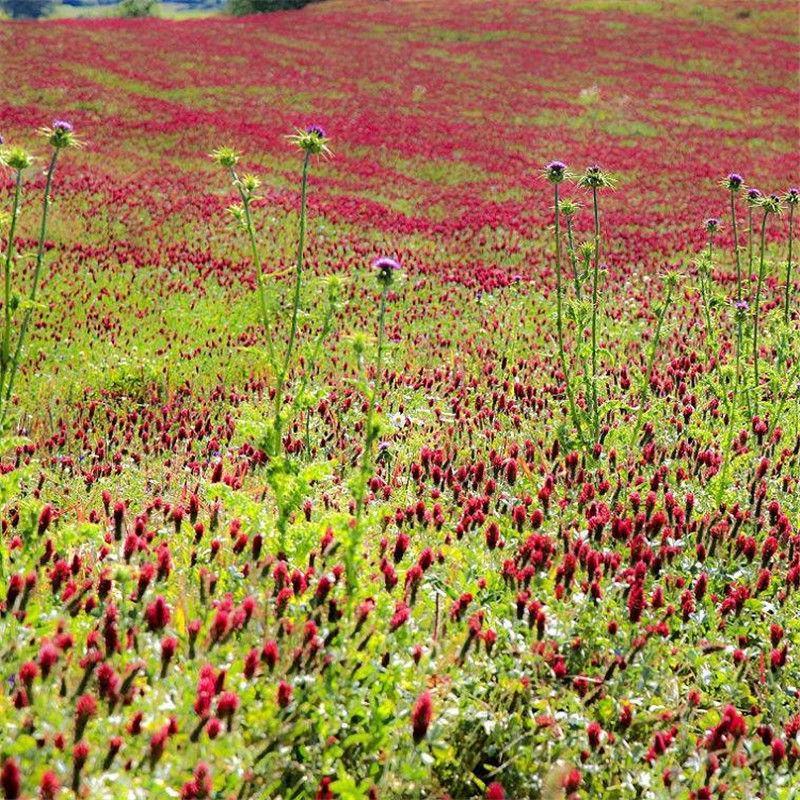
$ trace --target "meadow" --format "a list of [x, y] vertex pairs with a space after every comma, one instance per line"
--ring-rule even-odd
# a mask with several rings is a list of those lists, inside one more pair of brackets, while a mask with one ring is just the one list
[[247, 19], [0, 21], [0, 445], [0, 796], [6, 800], [193, 798], [395, 800], [792, 800], [800, 796], [800, 351], [798, 32], [795, 0], [640, 0], [331, 2]]

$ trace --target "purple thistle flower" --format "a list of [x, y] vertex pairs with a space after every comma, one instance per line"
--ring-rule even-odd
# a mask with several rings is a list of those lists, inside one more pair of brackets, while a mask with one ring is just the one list
[[747, 192], [747, 198], [748, 202], [752, 204], [756, 204], [760, 199], [762, 197], [762, 193], [758, 189], [754, 188], [749, 188]]
[[567, 165], [563, 162], [559, 160], [555, 160], [545, 164], [545, 175], [551, 183], [559, 183], [565, 178], [566, 174]]
[[710, 218], [705, 221], [704, 225], [707, 232], [713, 234], [717, 232], [721, 224], [721, 220], [718, 218]]
[[55, 120], [52, 124], [53, 130], [60, 133], [72, 133], [74, 130], [73, 126], [70, 122], [62, 120]]
[[376, 271], [379, 282], [387, 285], [392, 282], [395, 272], [401, 269], [399, 262], [389, 257], [380, 257], [373, 261], [372, 266]]
[[326, 131], [321, 125], [313, 124], [306, 127], [305, 130], [306, 133], [316, 135], [321, 138], [326, 138]]
[[742, 314], [746, 313], [749, 309], [749, 305], [747, 301], [743, 300], [739, 300], [734, 303], [734, 307], [736, 311]]
[[797, 205], [800, 200], [800, 189], [794, 187], [790, 187], [787, 191], [784, 199], [787, 204], [792, 205]]
[[742, 186], [744, 182], [743, 178], [740, 174], [736, 173], [730, 173], [727, 178], [727, 185], [730, 190], [734, 191], [738, 191]]

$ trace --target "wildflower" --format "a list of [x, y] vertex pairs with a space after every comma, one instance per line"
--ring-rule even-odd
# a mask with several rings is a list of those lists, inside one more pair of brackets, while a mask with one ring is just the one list
[[415, 743], [421, 742], [425, 737], [431, 722], [432, 714], [432, 702], [430, 692], [424, 691], [417, 699], [413, 707], [411, 717], [413, 738]]
[[580, 204], [569, 198], [564, 198], [559, 200], [558, 209], [561, 215], [568, 218], [573, 216], [580, 209]]
[[604, 188], [613, 188], [616, 184], [616, 179], [606, 172], [598, 165], [594, 165], [587, 167], [584, 173], [577, 181], [578, 185], [583, 188], [599, 189]]
[[722, 185], [730, 191], [737, 192], [741, 189], [744, 184], [744, 179], [739, 173], [730, 173], [724, 181], [723, 179]]
[[89, 694], [84, 694], [77, 700], [76, 707], [76, 718], [75, 741], [79, 741], [82, 737], [84, 731], [89, 719], [95, 715], [97, 710], [97, 703], [94, 697]]
[[21, 171], [30, 167], [34, 161], [33, 156], [20, 147], [16, 146], [0, 152], [0, 165], [4, 165], [14, 170]]
[[40, 800], [55, 800], [60, 790], [60, 783], [55, 773], [51, 771], [47, 771], [41, 776], [39, 791], [39, 796]]
[[497, 782], [491, 782], [486, 789], [486, 800], [505, 800], [506, 796], [503, 786]]
[[785, 203], [790, 206], [796, 206], [800, 201], [800, 189], [792, 187], [793, 188], [789, 188], [782, 198]]
[[773, 213], [778, 214], [782, 212], [782, 199], [776, 194], [772, 194], [767, 197], [760, 197], [757, 204], [764, 210], [765, 214], [769, 214]]
[[395, 272], [401, 269], [400, 264], [394, 259], [387, 257], [381, 257], [372, 262], [372, 267], [376, 270], [378, 282], [385, 288], [391, 285], [393, 281]]
[[277, 692], [277, 699], [278, 705], [282, 708], [286, 708], [291, 702], [293, 693], [293, 689], [291, 685], [285, 681], [281, 680], [279, 684]]
[[754, 188], [749, 188], [747, 191], [747, 195], [746, 197], [748, 205], [753, 206], [758, 205], [759, 202], [763, 194], [758, 189]]
[[582, 781], [582, 777], [580, 771], [574, 767], [573, 769], [569, 771], [563, 779], [562, 785], [568, 795], [569, 794], [577, 791], [580, 787]]
[[554, 160], [545, 165], [544, 174], [548, 181], [554, 184], [562, 182], [565, 178], [567, 174], [567, 166], [563, 161]]
[[329, 140], [324, 129], [319, 125], [308, 125], [305, 129], [297, 129], [296, 133], [288, 136], [289, 140], [310, 155], [322, 155], [327, 156], [331, 154], [328, 144]]
[[717, 233], [721, 224], [721, 220], [718, 218], [709, 218], [704, 222], [705, 229], [711, 236]]
[[223, 146], [215, 149], [209, 155], [210, 158], [219, 165], [228, 169], [232, 169], [238, 164], [240, 157], [238, 153], [232, 148]]
[[163, 629], [169, 623], [171, 616], [171, 612], [163, 596], [158, 595], [152, 603], [148, 605], [145, 611], [145, 616], [149, 629], [153, 631]]
[[61, 120], [55, 120], [50, 127], [41, 128], [40, 133], [48, 140], [52, 147], [59, 150], [79, 145], [78, 141], [75, 136], [73, 125], [67, 121]]
[[4, 763], [0, 775], [0, 787], [2, 788], [4, 800], [17, 800], [21, 794], [21, 775], [19, 767], [16, 761], [12, 758], [8, 758]]

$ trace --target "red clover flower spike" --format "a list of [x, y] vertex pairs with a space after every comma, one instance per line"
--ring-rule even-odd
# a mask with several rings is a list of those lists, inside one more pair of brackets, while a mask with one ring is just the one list
[[287, 137], [302, 150], [311, 155], [317, 155], [330, 156], [331, 152], [328, 146], [329, 140], [323, 127], [317, 124], [308, 126], [304, 129], [297, 129], [296, 133]]
[[562, 182], [567, 177], [567, 166], [563, 161], [554, 160], [545, 165], [544, 174], [549, 182], [555, 184]]
[[390, 286], [393, 282], [395, 273], [401, 269], [400, 264], [395, 260], [389, 257], [380, 257], [373, 262], [372, 266], [376, 270], [378, 282], [385, 287]]

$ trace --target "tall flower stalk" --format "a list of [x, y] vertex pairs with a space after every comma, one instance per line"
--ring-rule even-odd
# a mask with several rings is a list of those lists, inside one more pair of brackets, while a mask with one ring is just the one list
[[715, 497], [717, 505], [721, 505], [722, 499], [727, 486], [732, 450], [733, 438], [737, 413], [739, 389], [741, 378], [741, 358], [743, 333], [743, 325], [748, 312], [748, 303], [743, 300], [737, 300], [734, 304], [735, 314], [736, 336], [735, 367], [733, 392], [728, 409], [728, 422], [727, 433], [723, 453], [723, 462], [720, 470]]
[[755, 395], [754, 400], [755, 413], [758, 414], [760, 390], [759, 349], [760, 315], [760, 305], [765, 269], [765, 245], [767, 221], [770, 214], [781, 213], [781, 199], [775, 195], [760, 198], [759, 205], [763, 212], [760, 237], [759, 269], [754, 307], [753, 332], [754, 388]]
[[783, 197], [784, 201], [788, 207], [789, 229], [788, 250], [785, 285], [784, 310], [784, 322], [788, 326], [790, 319], [790, 303], [792, 284], [792, 267], [794, 226], [793, 228], [795, 210], [800, 200], [800, 191], [796, 188], [790, 188]]
[[565, 218], [567, 231], [568, 253], [571, 262], [576, 299], [579, 301], [582, 299], [581, 278], [578, 265], [578, 256], [575, 245], [572, 224], [572, 218], [579, 208], [579, 204], [569, 198], [565, 198], [560, 200], [558, 207], [561, 215]]
[[748, 212], [748, 274], [747, 276], [748, 284], [751, 279], [753, 271], [754, 247], [754, 232], [753, 217], [755, 208], [757, 208], [762, 197], [762, 193], [757, 189], [752, 187], [747, 190], [746, 196]]
[[555, 242], [556, 264], [556, 317], [559, 357], [564, 378], [570, 416], [579, 439], [583, 443], [583, 430], [577, 410], [572, 384], [572, 379], [565, 351], [563, 324], [563, 290], [562, 283], [561, 250], [560, 217], [561, 204], [559, 200], [559, 186], [566, 176], [566, 165], [559, 161], [553, 161], [545, 166], [545, 176], [554, 188]]
[[374, 380], [368, 400], [365, 422], [365, 439], [359, 467], [353, 486], [355, 506], [354, 519], [350, 529], [345, 555], [345, 569], [348, 592], [348, 597], [352, 598], [356, 583], [356, 570], [359, 550], [363, 536], [363, 519], [367, 487], [374, 468], [374, 448], [381, 427], [375, 422], [375, 409], [380, 397], [383, 372], [383, 357], [385, 341], [385, 321], [388, 295], [396, 274], [400, 267], [399, 262], [387, 257], [383, 257], [376, 260], [373, 265], [381, 291], [380, 295], [378, 315], [378, 336]]
[[0, 348], [0, 407], [4, 398], [2, 394], [10, 363], [10, 349], [12, 314], [12, 305], [11, 282], [12, 266], [15, 256], [15, 243], [16, 227], [19, 216], [22, 193], [23, 171], [32, 165], [33, 161], [32, 157], [19, 147], [2, 154], [2, 163], [15, 171], [14, 188], [11, 213], [8, 223], [8, 238], [4, 262], [4, 319], [2, 341]]
[[[34, 268], [27, 299], [27, 304], [12, 353], [10, 348], [13, 306], [11, 270], [14, 256], [13, 235], [9, 238], [4, 269], [4, 304], [3, 337], [0, 343], [1, 355], [0, 372], [4, 381], [0, 384], [2, 396], [2, 409], [0, 413], [0, 431], [4, 428], [28, 331], [35, 307], [45, 253], [45, 246], [53, 180], [60, 151], [78, 144], [73, 127], [68, 121], [55, 120], [50, 127], [41, 129], [40, 133], [46, 138], [52, 149], [46, 175]], [[17, 170], [11, 225], [15, 227], [19, 209], [21, 186], [21, 171], [31, 164], [30, 156], [16, 148], [4, 157], [4, 162]]]
[[741, 263], [740, 258], [737, 224], [736, 205], [736, 197], [742, 187], [744, 182], [742, 176], [737, 173], [730, 173], [722, 184], [728, 189], [730, 196], [730, 208], [733, 242], [733, 247], [736, 269], [736, 298], [738, 302], [742, 299]]
[[721, 224], [719, 218], [710, 218], [705, 221], [705, 229], [708, 235], [706, 255], [700, 258], [698, 266], [698, 274], [703, 305], [708, 345], [712, 355], [716, 355], [716, 338], [711, 313], [711, 307], [710, 286], [713, 267], [713, 249], [714, 239]]
[[307, 191], [310, 160], [313, 155], [328, 155], [330, 152], [325, 131], [321, 126], [313, 125], [303, 130], [299, 130], [288, 138], [304, 152], [301, 179], [301, 200], [298, 227], [298, 239], [292, 299], [292, 309], [289, 336], [283, 360], [277, 375], [275, 398], [273, 430], [274, 434], [273, 443], [274, 455], [278, 455], [282, 447], [282, 430], [283, 426], [282, 409], [286, 382], [291, 368], [297, 334], [302, 285], [307, 217]]
[[261, 323], [265, 331], [269, 361], [274, 365], [274, 346], [271, 328], [271, 321], [268, 307], [262, 261], [257, 242], [252, 212], [252, 204], [257, 199], [256, 192], [260, 184], [258, 178], [250, 174], [239, 175], [237, 168], [240, 157], [234, 150], [224, 147], [214, 151], [210, 156], [228, 171], [233, 185], [239, 195], [241, 205], [228, 209], [246, 230], [251, 250], [251, 257], [256, 273]]
[[632, 440], [635, 441], [641, 429], [646, 400], [651, 391], [652, 374], [658, 349], [660, 345], [663, 323], [671, 304], [674, 290], [679, 280], [678, 272], [670, 271], [665, 277], [664, 282], [666, 289], [666, 295], [657, 315], [656, 325], [646, 365], [640, 396], [640, 404]]
[[592, 393], [591, 400], [593, 421], [594, 441], [598, 443], [600, 435], [600, 420], [597, 388], [598, 378], [598, 336], [599, 282], [601, 243], [601, 235], [598, 196], [599, 189], [613, 188], [615, 184], [614, 180], [598, 166], [594, 165], [587, 168], [585, 172], [578, 180], [578, 185], [591, 190], [594, 222], [594, 243], [592, 285], [591, 316], [591, 362], [592, 374], [591, 389]]

